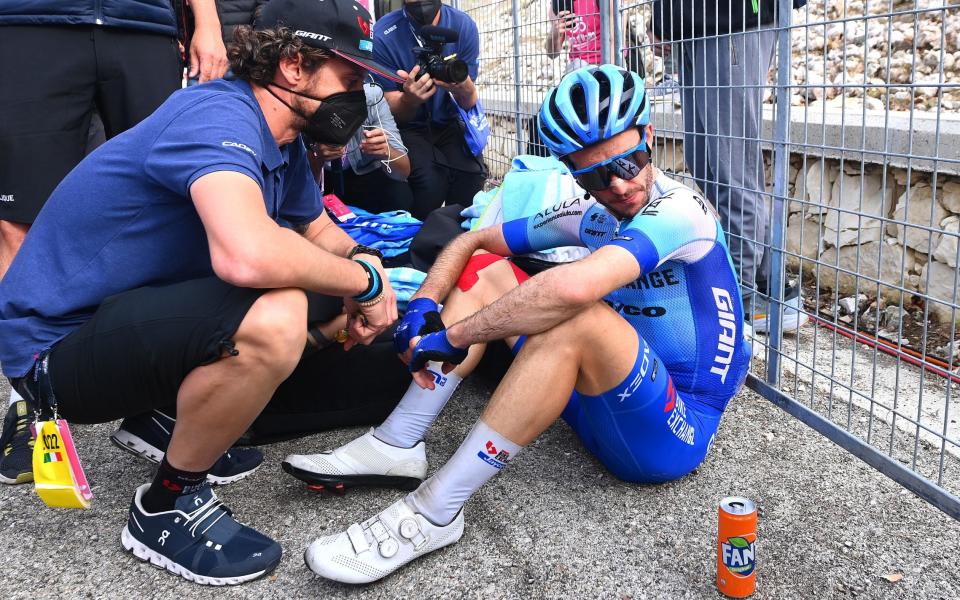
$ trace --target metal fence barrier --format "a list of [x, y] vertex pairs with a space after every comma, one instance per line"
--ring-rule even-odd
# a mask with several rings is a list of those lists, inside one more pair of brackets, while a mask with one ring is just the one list
[[[460, 0], [454, 4], [474, 17], [481, 35], [480, 94], [493, 129], [485, 155], [493, 180], [504, 176], [515, 154], [547, 154], [535, 135], [534, 119], [544, 93], [581, 60], [619, 63], [645, 75], [656, 135], [654, 162], [670, 176], [703, 191], [715, 205], [734, 196], [755, 194], [762, 222], [728, 237], [732, 249], [760, 248], [767, 258], [755, 274], [741, 270], [742, 287], [770, 299], [755, 304], [754, 312], [768, 312], [768, 334], [758, 334], [748, 386], [953, 517], [960, 519], [960, 411], [956, 397], [960, 380], [960, 341], [957, 334], [960, 216], [960, 5], [930, 0], [868, 0], [814, 1], [794, 10], [792, 0], [757, 0], [720, 3], [740, 10], [777, 11], [766, 35], [775, 43], [768, 62], [749, 46], [753, 30], [718, 36], [704, 32], [677, 39], [651, 37], [651, 27], [671, 3], [649, 0]], [[756, 85], [711, 79], [712, 69], [759, 69]], [[736, 95], [757, 95], [762, 104], [754, 117], [746, 108], [736, 115], [722, 110]], [[569, 33], [559, 26], [554, 7], [573, 9]], [[748, 164], [760, 164], [762, 178], [746, 184]], [[809, 323], [790, 333], [795, 308]], [[715, 147], [735, 149], [718, 168]], [[694, 22], [708, 18], [704, 3], [690, 3], [705, 13], [685, 16]], [[690, 116], [699, 112], [707, 127], [698, 134]], [[718, 208], [737, 217], [744, 212], [732, 203]], [[791, 299], [794, 288], [802, 289], [802, 300]], [[588, 43], [599, 24], [598, 44]]]

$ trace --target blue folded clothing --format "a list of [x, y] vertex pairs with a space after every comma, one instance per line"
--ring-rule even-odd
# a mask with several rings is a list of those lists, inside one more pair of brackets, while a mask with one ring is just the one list
[[389, 268], [386, 270], [390, 283], [396, 294], [398, 309], [402, 312], [406, 310], [407, 305], [414, 294], [421, 286], [426, 276], [426, 273], [409, 267], [399, 267], [395, 268]]
[[376, 248], [382, 252], [386, 258], [392, 258], [403, 254], [408, 251], [413, 238], [422, 226], [422, 222], [414, 218], [407, 211], [393, 211], [377, 214], [373, 213], [351, 206], [350, 208], [356, 216], [339, 225], [345, 231], [358, 243]]

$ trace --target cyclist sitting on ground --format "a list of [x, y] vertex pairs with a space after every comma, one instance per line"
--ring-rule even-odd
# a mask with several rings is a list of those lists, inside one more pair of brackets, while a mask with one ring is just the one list
[[[681, 478], [703, 462], [728, 403], [742, 385], [751, 355], [742, 333], [743, 317], [738, 282], [716, 213], [696, 192], [664, 176], [649, 162], [653, 136], [642, 77], [609, 64], [572, 71], [548, 94], [539, 112], [539, 133], [553, 154], [564, 160], [589, 196], [562, 199], [537, 215], [459, 236], [442, 252], [397, 330], [395, 339], [424, 391], [411, 390], [382, 426], [330, 453], [287, 457], [286, 468], [302, 478], [335, 483], [420, 486], [379, 514], [338, 534], [317, 539], [306, 551], [307, 566], [323, 577], [350, 583], [377, 581], [413, 559], [459, 540], [464, 528], [463, 504], [561, 415], [585, 445], [615, 476], [630, 482], [657, 483]], [[517, 356], [476, 425], [450, 460], [427, 480], [423, 437], [459, 380], [473, 368], [487, 341], [506, 340]], [[499, 257], [570, 245], [586, 246], [592, 252], [587, 258], [529, 277]]]

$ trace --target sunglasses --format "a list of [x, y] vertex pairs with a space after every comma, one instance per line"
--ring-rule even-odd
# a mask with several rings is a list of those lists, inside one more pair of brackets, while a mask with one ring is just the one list
[[649, 162], [649, 154], [647, 150], [647, 145], [642, 138], [640, 143], [633, 148], [621, 154], [614, 156], [594, 165], [578, 170], [570, 170], [572, 174], [583, 189], [587, 191], [601, 191], [611, 186], [611, 179], [614, 175], [623, 180], [628, 181], [636, 178]]

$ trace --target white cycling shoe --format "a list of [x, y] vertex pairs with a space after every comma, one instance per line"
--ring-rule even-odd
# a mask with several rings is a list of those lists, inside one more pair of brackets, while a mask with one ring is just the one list
[[280, 466], [289, 474], [307, 483], [309, 488], [318, 491], [341, 492], [348, 488], [362, 486], [392, 487], [410, 491], [416, 489], [426, 477], [427, 467], [424, 441], [409, 449], [393, 446], [375, 438], [372, 427], [367, 433], [334, 450], [310, 455], [295, 454], [287, 456]]
[[437, 526], [412, 509], [402, 498], [384, 510], [361, 524], [352, 524], [345, 532], [320, 538], [311, 543], [303, 555], [309, 570], [325, 578], [345, 583], [358, 584], [370, 583], [387, 576], [409, 562], [433, 551], [458, 541], [463, 535], [464, 525], [463, 510], [459, 512], [452, 522], [445, 526]]

